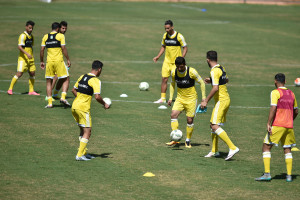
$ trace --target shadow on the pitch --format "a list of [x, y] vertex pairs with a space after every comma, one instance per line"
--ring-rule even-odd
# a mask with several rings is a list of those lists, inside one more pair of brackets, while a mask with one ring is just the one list
[[[286, 173], [282, 173], [278, 175], [276, 175], [273, 177], [271, 178], [274, 179], [286, 179], [286, 175], [288, 175]], [[294, 180], [298, 177], [296, 176], [300, 176], [299, 174], [294, 174], [293, 176], [292, 174], [292, 179]]]
[[108, 158], [114, 158], [110, 156], [112, 154], [110, 153], [104, 153], [100, 154], [89, 154], [95, 157]]

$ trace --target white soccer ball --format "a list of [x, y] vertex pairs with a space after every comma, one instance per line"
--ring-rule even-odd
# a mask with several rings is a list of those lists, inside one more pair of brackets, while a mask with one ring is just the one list
[[149, 89], [149, 84], [146, 82], [142, 82], [139, 84], [139, 88], [141, 91], [145, 91]]
[[172, 141], [180, 141], [181, 140], [183, 135], [182, 132], [182, 130], [181, 132], [178, 128], [177, 130], [173, 130], [170, 134], [170, 137]]
[[110, 106], [112, 103], [110, 98], [105, 97], [104, 99], [103, 97], [103, 101]]
[[300, 85], [300, 78], [296, 78], [294, 82], [295, 86], [299, 87]]

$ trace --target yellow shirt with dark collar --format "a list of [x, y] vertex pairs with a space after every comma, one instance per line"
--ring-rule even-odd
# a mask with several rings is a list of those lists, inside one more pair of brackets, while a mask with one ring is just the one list
[[34, 61], [33, 55], [33, 51], [32, 47], [34, 44], [34, 38], [32, 34], [29, 35], [25, 30], [24, 32], [20, 34], [18, 41], [18, 46], [22, 46], [23, 49], [32, 56], [32, 59], [28, 59], [27, 55], [20, 51], [18, 60], [30, 61]]
[[[179, 98], [186, 101], [192, 101], [196, 99], [197, 99], [197, 93], [194, 85], [193, 87], [185, 88], [178, 88], [177, 86], [177, 98]], [[202, 99], [205, 99], [206, 97], [205, 84], [203, 80], [196, 70], [195, 69], [190, 67], [189, 70], [189, 75], [191, 79], [193, 79], [200, 84], [202, 96]], [[180, 77], [185, 77], [187, 74], [187, 67], [186, 65], [186, 69], [184, 72], [180, 72], [176, 69], [178, 68], [173, 69], [171, 72], [172, 81], [170, 87], [170, 100], [172, 100], [174, 93], [176, 80], [175, 82], [175, 70], [177, 70], [177, 76]]]
[[[75, 84], [74, 87], [77, 91], [77, 96], [73, 102], [72, 107], [72, 109], [76, 109], [80, 110], [84, 112], [90, 112], [91, 101], [92, 99], [93, 94], [101, 94], [101, 82], [94, 74], [90, 73], [88, 73], [88, 74], [80, 76], [80, 77]], [[89, 90], [87, 89], [92, 88], [92, 93], [88, 94], [81, 93], [79, 89], [79, 87], [84, 90]]]
[[[54, 62], [63, 61], [63, 56], [61, 47], [54, 47], [56, 48], [47, 48], [47, 62]], [[64, 34], [55, 32], [56, 31], [52, 31], [50, 34], [50, 38], [51, 36], [56, 34], [55, 39], [60, 42], [60, 45], [62, 46], [66, 45], [65, 41], [65, 37]], [[46, 46], [46, 42], [49, 34], [45, 34], [42, 40], [41, 46]]]
[[[226, 100], [230, 99], [229, 92], [228, 94], [226, 83], [221, 85], [220, 84], [220, 78], [222, 77], [223, 73], [223, 71], [218, 67], [221, 67], [222, 66], [218, 64], [211, 68], [210, 74], [211, 78], [211, 82], [212, 86], [217, 85], [219, 86], [219, 90], [215, 93], [214, 97], [215, 101], [216, 102], [224, 100]], [[226, 72], [225, 68], [223, 66], [223, 70]], [[227, 75], [226, 73], [226, 77], [227, 79]]]
[[[178, 35], [176, 31], [175, 31], [173, 35], [168, 35], [167, 31], [163, 36], [161, 44], [166, 47], [165, 52], [165, 57], [164, 62], [166, 62], [174, 64], [175, 62], [175, 60], [178, 56], [182, 56], [181, 47], [183, 47], [187, 46], [187, 45], [184, 38], [182, 34], [178, 33]], [[170, 39], [174, 40], [177, 35], [177, 41], [179, 42], [178, 46], [169, 45], [165, 42], [167, 35]]]

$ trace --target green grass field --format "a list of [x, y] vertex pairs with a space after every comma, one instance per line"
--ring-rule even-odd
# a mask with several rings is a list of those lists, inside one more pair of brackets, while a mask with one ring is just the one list
[[[36, 1], [27, 2], [3, 0], [0, 4], [0, 100], [1, 104], [0, 127], [0, 199], [180, 199], [281, 199], [285, 198], [300, 199], [300, 152], [293, 153], [293, 183], [286, 183], [285, 178], [286, 169], [281, 146], [273, 149], [271, 164], [272, 181], [267, 183], [254, 182], [254, 178], [260, 176], [263, 171], [261, 148], [265, 133], [270, 101], [270, 91], [274, 89], [273, 78], [276, 73], [281, 72], [286, 74], [288, 87], [292, 89], [300, 102], [300, 88], [293, 87], [293, 81], [300, 76], [299, 70], [300, 64], [300, 6], [277, 6], [230, 4], [171, 3], [148, 3], [58, 1], [48, 4]], [[169, 140], [171, 108], [160, 110], [151, 102], [158, 99], [160, 94], [161, 67], [163, 58], [157, 63], [152, 63], [152, 58], [157, 55], [164, 30], [163, 24], [166, 19], [173, 19], [176, 30], [184, 35], [189, 47], [189, 51], [186, 58], [188, 65], [196, 68], [202, 77], [207, 77], [210, 72], [205, 60], [205, 52], [213, 49], [219, 52], [219, 63], [225, 66], [230, 79], [229, 90], [232, 99], [225, 129], [233, 141], [242, 150], [230, 161], [225, 163], [224, 158], [207, 159], [203, 157], [211, 150], [209, 121], [213, 103], [209, 103], [208, 114], [197, 114], [192, 142], [192, 149], [187, 149], [183, 146], [171, 148], [164, 144]], [[103, 72], [100, 78], [102, 82], [102, 96], [111, 98], [113, 102], [111, 109], [105, 110], [96, 101], [92, 102], [93, 127], [91, 140], [88, 146], [90, 152], [98, 157], [88, 162], [75, 162], [78, 145], [78, 130], [71, 113], [70, 109], [63, 109], [56, 100], [54, 109], [44, 109], [46, 88], [44, 73], [39, 67], [39, 52], [42, 36], [50, 31], [51, 22], [65, 20], [70, 24], [66, 34], [67, 46], [72, 63], [70, 89], [81, 74], [89, 72], [92, 61], [98, 58], [104, 62]], [[15, 95], [9, 96], [5, 93], [16, 70], [18, 52], [17, 41], [19, 34], [24, 31], [25, 22], [30, 19], [36, 22], [33, 33], [35, 37], [34, 53], [37, 69], [35, 89], [41, 93], [40, 97], [24, 95], [28, 90], [28, 74], [24, 74], [14, 87]], [[146, 92], [139, 91], [138, 84], [143, 81], [149, 82], [150, 90]], [[179, 118], [180, 128], [185, 133], [186, 120], [184, 112]], [[295, 119], [295, 138], [299, 140], [300, 119]], [[220, 150], [223, 157], [228, 153], [227, 145], [220, 141]], [[145, 172], [153, 172], [156, 176], [151, 178], [143, 177]], [[68, 92], [69, 101], [73, 101], [72, 92]], [[128, 98], [118, 97], [123, 93], [128, 94]], [[210, 85], [205, 88], [210, 91]], [[201, 12], [204, 7], [207, 11]]]

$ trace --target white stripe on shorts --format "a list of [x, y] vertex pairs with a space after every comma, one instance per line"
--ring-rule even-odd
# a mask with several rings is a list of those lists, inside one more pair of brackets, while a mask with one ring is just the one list
[[90, 127], [90, 124], [89, 113], [86, 113], [86, 127]]
[[213, 115], [213, 119], [212, 124], [218, 124], [216, 122], [217, 120], [218, 112], [220, 104], [220, 102], [219, 100], [215, 106], [215, 109]]
[[24, 61], [19, 61], [18, 69], [17, 70], [18, 72], [22, 72], [23, 67], [24, 63]]

